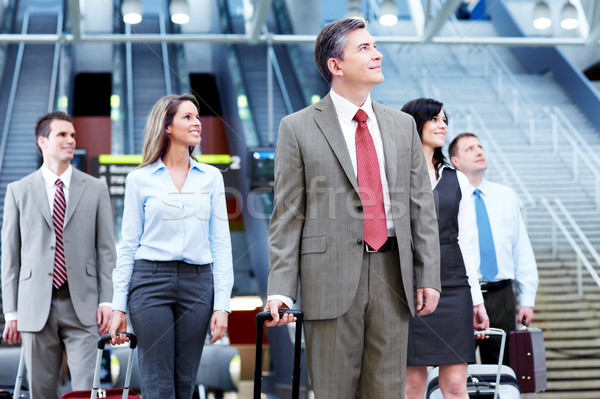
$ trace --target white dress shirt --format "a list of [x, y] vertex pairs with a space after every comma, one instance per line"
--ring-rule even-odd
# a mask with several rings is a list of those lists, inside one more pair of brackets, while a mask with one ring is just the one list
[[[538, 282], [538, 273], [534, 254], [519, 208], [519, 201], [515, 192], [507, 186], [488, 181], [484, 179], [479, 186], [488, 214], [492, 232], [498, 265], [498, 273], [494, 281], [510, 279], [516, 281], [519, 290], [521, 306], [534, 306]], [[473, 249], [479, 281], [485, 280], [480, 271], [480, 262], [478, 233], [474, 233], [473, 238]], [[474, 187], [470, 186], [471, 193], [469, 197], [474, 205]]]
[[[467, 177], [461, 171], [456, 171], [459, 184], [462, 194], [457, 218], [458, 220], [458, 242], [462, 255], [465, 266], [472, 297], [473, 306], [478, 305], [484, 302], [480, 287], [478, 276], [478, 269], [475, 264], [475, 260], [473, 252], [472, 242], [476, 232], [476, 224], [474, 202], [470, 199], [473, 191]], [[439, 174], [440, 178], [436, 182], [433, 188], [434, 190], [437, 184], [441, 179], [444, 172], [448, 167], [442, 166]]]

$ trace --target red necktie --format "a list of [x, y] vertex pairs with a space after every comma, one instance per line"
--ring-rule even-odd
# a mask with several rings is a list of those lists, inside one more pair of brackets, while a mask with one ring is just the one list
[[359, 190], [363, 206], [364, 218], [364, 240], [373, 250], [379, 250], [387, 240], [387, 229], [385, 213], [383, 201], [383, 195], [380, 170], [377, 155], [372, 137], [367, 126], [367, 114], [361, 109], [359, 109], [353, 119], [358, 122], [355, 137], [357, 160], [357, 175]]
[[59, 178], [56, 182], [57, 187], [54, 200], [53, 213], [53, 222], [56, 238], [56, 247], [53, 278], [53, 285], [57, 288], [61, 287], [67, 280], [67, 275], [63, 241], [63, 229], [66, 207], [66, 202], [63, 187], [63, 183]]

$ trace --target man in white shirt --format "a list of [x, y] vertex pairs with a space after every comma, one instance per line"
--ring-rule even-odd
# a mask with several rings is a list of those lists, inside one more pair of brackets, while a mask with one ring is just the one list
[[[507, 186], [485, 180], [484, 175], [487, 168], [487, 158], [479, 139], [473, 133], [462, 133], [453, 140], [449, 147], [450, 158], [455, 167], [466, 175], [473, 188], [473, 201], [483, 200], [484, 205], [483, 210], [487, 210], [492, 239], [491, 252], [481, 257], [485, 244], [481, 243], [481, 234], [473, 234], [473, 248], [485, 305], [490, 319], [490, 326], [504, 329], [507, 333], [516, 328], [516, 322], [527, 326], [532, 322], [534, 315], [533, 310], [538, 283], [537, 267], [534, 255], [519, 208], [519, 201], [515, 192]], [[491, 339], [479, 343], [482, 363], [498, 363], [499, 341]], [[484, 270], [484, 264], [494, 257], [494, 268], [491, 274]], [[520, 307], [517, 314], [513, 281], [519, 290]], [[508, 365], [508, 344], [504, 356], [504, 363]], [[482, 221], [480, 216], [477, 212], [478, 224]], [[476, 229], [481, 233], [482, 228], [480, 224]]]
[[58, 399], [58, 383], [64, 349], [66, 352], [73, 390], [90, 390], [98, 336], [108, 331], [111, 322], [112, 274], [116, 259], [111, 206], [107, 187], [105, 183], [73, 168], [71, 164], [75, 148], [75, 130], [70, 116], [58, 110], [39, 117], [35, 127], [35, 139], [43, 157], [42, 168], [7, 186], [1, 239], [2, 249], [2, 299], [6, 322], [3, 338], [10, 343], [22, 342], [28, 375], [31, 399]]

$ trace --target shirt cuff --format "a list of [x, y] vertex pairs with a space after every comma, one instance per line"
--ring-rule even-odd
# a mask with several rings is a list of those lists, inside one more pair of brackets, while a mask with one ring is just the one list
[[16, 312], [9, 312], [4, 314], [5, 320], [6, 322], [11, 321], [16, 321], [18, 318], [18, 313]]
[[112, 303], [108, 302], [103, 302], [99, 304], [98, 307], [104, 306], [108, 306], [111, 307], [112, 305]]
[[115, 310], [121, 311], [125, 313], [127, 313], [127, 295], [120, 294], [118, 293], [114, 293], [113, 297], [112, 308], [113, 312]]
[[292, 298], [287, 296], [281, 295], [269, 295], [267, 299], [267, 301], [274, 300], [278, 300], [282, 302], [290, 309], [292, 309], [293, 305], [294, 302]]
[[528, 306], [533, 308], [535, 303], [535, 294], [531, 294], [529, 295], [521, 293], [520, 294], [520, 306]]

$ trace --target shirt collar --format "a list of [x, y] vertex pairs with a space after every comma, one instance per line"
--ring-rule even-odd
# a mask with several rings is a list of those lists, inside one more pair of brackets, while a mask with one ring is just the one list
[[[166, 169], [166, 167], [161, 158], [158, 159], [153, 163], [149, 165], [152, 174], [153, 174], [162, 169]], [[204, 172], [205, 170], [205, 165], [197, 161], [192, 157], [190, 157], [190, 170], [195, 169], [199, 171]]]
[[41, 168], [42, 175], [44, 180], [49, 187], [53, 186], [56, 182], [56, 180], [60, 178], [66, 188], [69, 189], [72, 175], [72, 165], [69, 166], [62, 175], [59, 176], [49, 169], [46, 164], [43, 164]]
[[361, 107], [357, 106], [348, 100], [338, 94], [332, 89], [330, 91], [330, 96], [339, 117], [346, 122], [351, 123], [355, 115], [359, 108], [364, 110], [367, 114], [368, 120], [374, 121], [376, 120], [372, 105], [370, 93], [365, 101]]
[[489, 184], [485, 178], [484, 178], [478, 187], [473, 187], [473, 191], [478, 188], [483, 196], [487, 196], [489, 192]]

